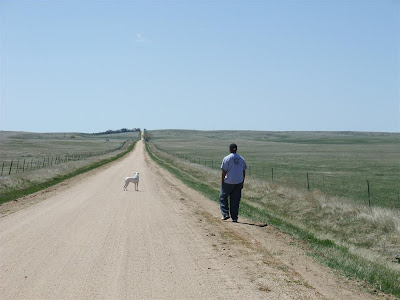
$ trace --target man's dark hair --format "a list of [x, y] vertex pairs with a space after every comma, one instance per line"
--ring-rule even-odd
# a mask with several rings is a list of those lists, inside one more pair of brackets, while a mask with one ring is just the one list
[[232, 151], [236, 152], [237, 150], [237, 145], [235, 143], [231, 143], [233, 144], [230, 144], [229, 149]]

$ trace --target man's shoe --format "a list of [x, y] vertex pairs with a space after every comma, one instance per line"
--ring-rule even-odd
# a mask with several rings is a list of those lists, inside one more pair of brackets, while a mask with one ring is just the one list
[[222, 216], [221, 220], [226, 220], [230, 218], [230, 216]]
[[232, 219], [232, 222], [238, 222], [238, 220], [236, 219]]

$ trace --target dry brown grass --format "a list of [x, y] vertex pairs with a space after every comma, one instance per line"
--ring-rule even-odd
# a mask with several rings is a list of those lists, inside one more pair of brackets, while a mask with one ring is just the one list
[[319, 238], [332, 240], [337, 244], [347, 247], [353, 253], [374, 262], [378, 262], [392, 269], [400, 270], [400, 264], [394, 262], [394, 256], [400, 252], [400, 212], [396, 210], [390, 210], [386, 208], [360, 206], [340, 198], [325, 195], [319, 191], [308, 192], [289, 187], [251, 181], [247, 186], [249, 190], [244, 192], [244, 199], [248, 198], [260, 197], [260, 200], [252, 200], [270, 210], [275, 215], [290, 221], [294, 225], [313, 233]]

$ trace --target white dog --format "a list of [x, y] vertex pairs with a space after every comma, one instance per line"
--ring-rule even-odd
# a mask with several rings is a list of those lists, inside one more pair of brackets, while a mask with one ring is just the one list
[[139, 177], [139, 172], [135, 172], [135, 175], [132, 177], [126, 177], [125, 180], [124, 191], [127, 191], [127, 186], [128, 186], [130, 182], [134, 183], [135, 187], [135, 191], [138, 191]]

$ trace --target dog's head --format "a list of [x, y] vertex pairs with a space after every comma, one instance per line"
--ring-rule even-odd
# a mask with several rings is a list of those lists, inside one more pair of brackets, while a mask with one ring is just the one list
[[139, 172], [135, 172], [135, 176], [139, 176]]

